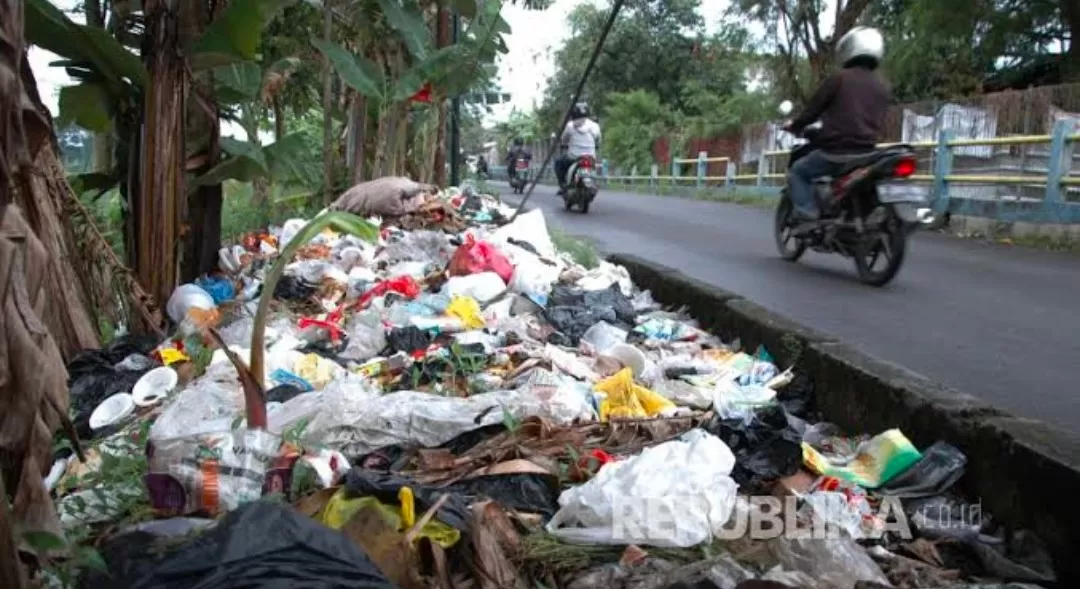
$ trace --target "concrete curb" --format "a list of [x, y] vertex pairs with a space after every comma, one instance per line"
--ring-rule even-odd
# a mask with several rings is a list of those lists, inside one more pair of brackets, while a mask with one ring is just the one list
[[970, 458], [961, 484], [964, 491], [981, 500], [984, 512], [1012, 528], [1033, 530], [1047, 545], [1055, 562], [1060, 587], [1080, 585], [1080, 511], [1073, 502], [1080, 494], [1080, 437], [1036, 421], [1016, 418], [976, 398], [938, 384], [903, 367], [877, 359], [826, 334], [816, 332], [737, 295], [693, 279], [672, 268], [629, 255], [614, 254], [607, 260], [626, 267], [637, 285], [650, 290], [657, 301], [673, 307], [684, 307], [708, 329], [728, 341], [739, 336], [745, 350], [764, 344], [782, 366], [794, 364], [814, 381], [817, 408], [826, 419], [852, 431], [877, 432], [899, 427], [920, 449], [940, 440], [956, 446]]

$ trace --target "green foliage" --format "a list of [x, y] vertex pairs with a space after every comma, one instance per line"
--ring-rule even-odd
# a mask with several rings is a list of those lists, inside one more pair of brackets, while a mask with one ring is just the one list
[[193, 70], [198, 71], [241, 61], [254, 61], [258, 56], [258, 49], [263, 29], [286, 6], [292, 4], [296, 0], [233, 0], [226, 5], [222, 14], [215, 19], [189, 49], [190, 64]]
[[107, 90], [101, 84], [89, 83], [85, 83], [73, 86], [65, 86], [60, 89], [58, 103], [61, 112], [56, 124], [63, 126], [73, 123], [89, 131], [104, 132], [110, 128], [111, 122], [110, 101]]
[[594, 245], [586, 240], [572, 236], [556, 228], [551, 228], [551, 237], [556, 249], [569, 255], [573, 261], [588, 269], [596, 268], [599, 264], [600, 258]]
[[652, 147], [654, 142], [674, 129], [676, 117], [670, 108], [660, 102], [660, 98], [656, 94], [643, 90], [637, 90], [632, 92], [611, 94], [608, 98], [608, 108], [603, 112], [606, 123], [604, 144], [605, 154], [625, 170], [629, 170], [636, 167], [641, 171], [649, 169], [653, 161]]
[[130, 83], [143, 87], [149, 77], [138, 56], [129, 51], [105, 30], [89, 26], [76, 24], [61, 11], [47, 0], [28, 0], [25, 4], [25, 33], [27, 41], [69, 60], [65, 65], [75, 63], [92, 68], [103, 81], [114, 87], [125, 86]]

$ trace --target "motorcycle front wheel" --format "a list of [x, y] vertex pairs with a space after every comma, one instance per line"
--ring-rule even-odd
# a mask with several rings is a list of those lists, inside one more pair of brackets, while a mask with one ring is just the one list
[[774, 225], [774, 234], [778, 250], [782, 259], [792, 262], [798, 261], [805, 252], [807, 247], [806, 243], [793, 235], [794, 225], [790, 222], [793, 211], [793, 203], [784, 193], [781, 197], [776, 210]]
[[854, 260], [860, 281], [867, 285], [879, 287], [886, 285], [898, 274], [906, 256], [907, 232], [898, 216], [890, 208], [888, 218], [877, 231], [866, 235], [855, 248]]

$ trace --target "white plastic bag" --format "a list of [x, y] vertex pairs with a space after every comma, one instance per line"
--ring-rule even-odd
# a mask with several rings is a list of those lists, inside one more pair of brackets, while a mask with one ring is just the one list
[[449, 279], [443, 288], [442, 293], [450, 297], [459, 296], [465, 296], [473, 298], [482, 304], [492, 300], [506, 290], [506, 285], [498, 274], [493, 272], [482, 272], [464, 276], [454, 276]]
[[[381, 447], [398, 444], [436, 447], [463, 433], [485, 426], [502, 422], [505, 412], [519, 419], [532, 416], [539, 416], [560, 424], [567, 424], [577, 419], [590, 419], [594, 414], [592, 405], [580, 389], [561, 382], [555, 387], [523, 387], [519, 390], [484, 393], [464, 398], [409, 391], [403, 391], [382, 395], [361, 392], [356, 386], [337, 388], [332, 382], [323, 393], [305, 431], [305, 442], [340, 451], [349, 456], [363, 455]], [[274, 416], [288, 409], [294, 399], [286, 403]], [[276, 431], [278, 426], [271, 422], [271, 431]], [[311, 392], [296, 398], [312, 396]]]
[[176, 323], [181, 325], [187, 317], [190, 310], [195, 309], [210, 311], [217, 308], [211, 295], [198, 285], [192, 284], [185, 284], [176, 288], [170, 296], [166, 306], [167, 315]]
[[735, 464], [735, 457], [724, 442], [703, 430], [692, 430], [681, 438], [648, 448], [635, 457], [603, 466], [594, 478], [582, 485], [565, 490], [559, 497], [560, 509], [546, 527], [548, 531], [564, 541], [581, 544], [631, 544], [667, 547], [690, 547], [709, 541], [722, 530], [734, 510], [737, 485], [729, 476]]

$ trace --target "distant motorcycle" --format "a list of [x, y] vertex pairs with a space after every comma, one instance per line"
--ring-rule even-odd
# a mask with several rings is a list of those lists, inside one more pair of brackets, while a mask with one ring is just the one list
[[530, 162], [523, 157], [515, 158], [513, 166], [514, 173], [510, 180], [510, 186], [515, 194], [523, 194], [525, 189], [528, 185], [530, 178]]
[[[818, 221], [799, 221], [793, 218], [794, 208], [786, 186], [776, 210], [774, 230], [776, 243], [782, 259], [796, 262], [808, 247], [823, 253], [837, 253], [853, 259], [861, 282], [874, 286], [884, 286], [896, 276], [904, 262], [908, 237], [916, 228], [933, 223], [928, 189], [904, 180], [914, 175], [917, 165], [914, 149], [908, 145], [898, 145], [862, 154], [827, 156], [843, 166], [835, 177], [825, 177], [814, 180], [814, 193], [821, 215]], [[816, 149], [815, 142], [821, 131], [820, 123], [803, 130], [802, 137], [808, 141], [792, 150], [787, 169], [801, 158]], [[781, 106], [781, 113], [785, 116], [791, 112], [791, 103], [786, 101]]]
[[587, 214], [591, 204], [598, 192], [598, 183], [596, 175], [596, 157], [586, 155], [580, 157], [572, 164], [567, 173], [567, 186], [563, 196], [566, 211], [572, 211], [575, 206], [579, 209], [582, 214]]

